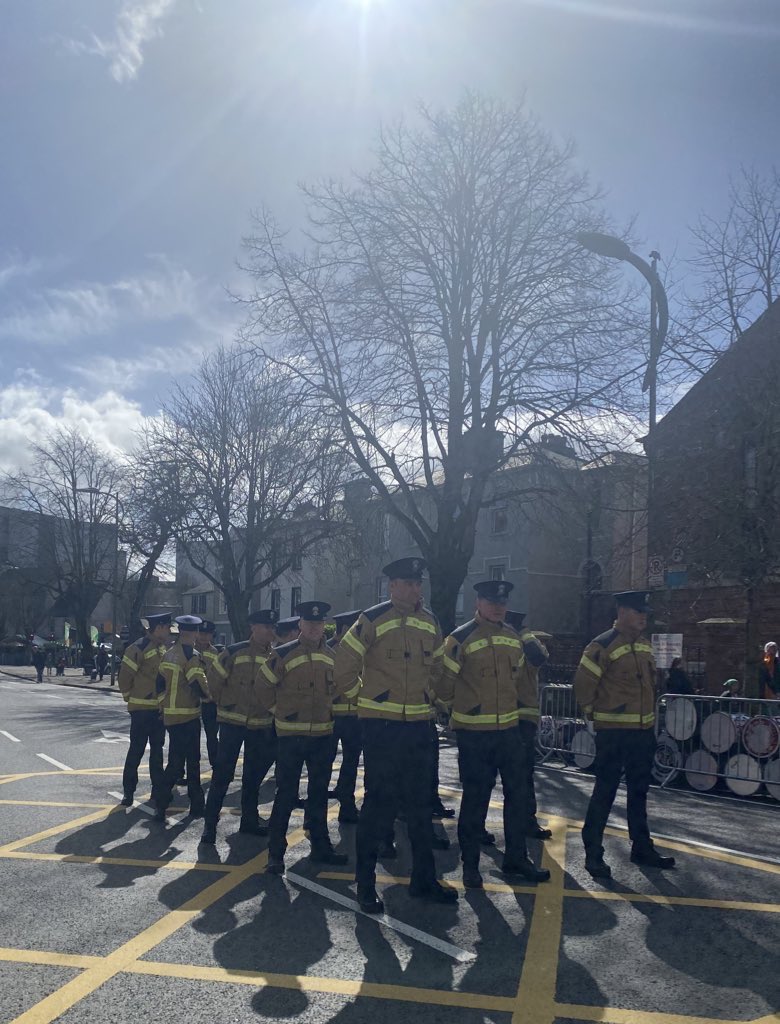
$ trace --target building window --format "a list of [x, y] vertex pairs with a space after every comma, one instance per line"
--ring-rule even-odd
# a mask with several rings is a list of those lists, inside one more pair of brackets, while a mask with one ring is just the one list
[[459, 616], [463, 614], [464, 604], [464, 593], [462, 587], [457, 594], [455, 614]]
[[296, 615], [298, 606], [301, 602], [301, 586], [296, 586], [291, 588], [290, 615]]
[[508, 511], [506, 507], [492, 509], [491, 524], [491, 530], [492, 534], [503, 534], [507, 532], [508, 528]]
[[277, 588], [271, 590], [270, 599], [271, 605], [271, 609], [279, 613], [281, 609], [281, 590]]
[[382, 547], [386, 552], [390, 546], [390, 518], [389, 514], [384, 514], [382, 518]]
[[227, 604], [225, 596], [223, 592], [220, 592], [219, 601], [219, 613], [221, 617], [227, 614]]
[[191, 596], [191, 614], [196, 615], [201, 615], [206, 613], [207, 607], [207, 594], [196, 594]]
[[300, 546], [296, 545], [292, 550], [290, 558], [291, 564], [290, 566], [293, 571], [302, 571], [302, 552]]
[[375, 590], [376, 596], [376, 601], [380, 603], [388, 599], [388, 579], [384, 576], [380, 576], [376, 578], [376, 586]]
[[505, 580], [505, 568], [504, 563], [490, 566], [490, 580]]

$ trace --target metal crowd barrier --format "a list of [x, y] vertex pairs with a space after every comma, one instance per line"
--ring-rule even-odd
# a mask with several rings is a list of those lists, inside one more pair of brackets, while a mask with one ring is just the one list
[[771, 797], [780, 801], [780, 701], [742, 698], [718, 698], [710, 696], [685, 696], [665, 694], [658, 700], [656, 720], [657, 745], [652, 776], [664, 787], [683, 777], [690, 787], [700, 792], [711, 792], [721, 781], [734, 795], [751, 796], [764, 787]]
[[580, 768], [590, 768], [595, 758], [595, 742], [578, 710], [573, 684], [548, 684], [542, 686], [539, 691], [540, 711], [539, 727], [537, 733], [537, 748], [543, 764], [554, 757], [568, 765], [575, 765]]

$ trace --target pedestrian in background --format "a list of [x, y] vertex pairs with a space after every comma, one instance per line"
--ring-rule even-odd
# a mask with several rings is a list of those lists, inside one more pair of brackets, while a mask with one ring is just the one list
[[46, 657], [44, 652], [39, 646], [34, 646], [32, 654], [32, 663], [35, 668], [37, 676], [36, 681], [38, 683], [43, 683], [43, 672], [46, 662]]
[[780, 657], [778, 653], [778, 646], [776, 642], [770, 641], [764, 646], [764, 653], [759, 675], [760, 687], [763, 698], [769, 700], [780, 700]]

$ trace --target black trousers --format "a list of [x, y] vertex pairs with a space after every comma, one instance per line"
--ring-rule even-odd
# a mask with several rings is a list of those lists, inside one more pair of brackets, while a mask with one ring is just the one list
[[519, 737], [521, 746], [524, 776], [526, 785], [527, 831], [532, 831], [538, 827], [537, 814], [537, 804], [535, 790], [534, 778], [536, 759], [536, 742], [537, 726], [535, 722], [521, 720], [518, 724]]
[[204, 806], [204, 795], [200, 779], [200, 717], [190, 721], [166, 727], [169, 741], [168, 762], [164, 772], [160, 798], [156, 801], [158, 808], [166, 809], [171, 802], [174, 783], [182, 776], [186, 764], [187, 789], [191, 810], [202, 810]]
[[517, 726], [504, 730], [480, 731], [456, 730], [458, 746], [458, 761], [463, 793], [458, 821], [458, 837], [463, 865], [476, 868], [479, 861], [481, 837], [488, 809], [490, 797], [497, 776], [500, 772], [503, 791], [503, 814], [507, 861], [516, 861], [527, 857], [526, 836], [529, 803], [527, 778], [524, 759], [524, 749]]
[[588, 807], [582, 833], [583, 842], [587, 852], [597, 855], [603, 854], [603, 833], [620, 784], [621, 773], [625, 770], [627, 791], [627, 815], [630, 838], [636, 848], [647, 849], [652, 847], [647, 820], [646, 804], [656, 743], [653, 729], [609, 729], [596, 732], [595, 784]]
[[435, 881], [435, 866], [432, 848], [432, 795], [433, 753], [429, 721], [408, 722], [379, 719], [361, 719], [365, 781], [365, 792], [357, 832], [356, 881], [361, 888], [375, 885], [378, 847], [392, 832], [395, 815], [400, 811], [405, 813], [413, 860], [411, 881], [414, 886], [426, 887]]
[[217, 720], [217, 706], [215, 702], [211, 701], [203, 701], [201, 704], [201, 716], [202, 724], [206, 737], [207, 752], [210, 766], [213, 770], [217, 764], [218, 746], [218, 740], [219, 724]]
[[148, 744], [149, 748], [149, 766], [152, 788], [152, 798], [156, 800], [163, 778], [163, 749], [165, 737], [165, 731], [161, 715], [157, 709], [130, 711], [130, 745], [127, 753], [123, 772], [122, 785], [125, 794], [134, 794], [138, 783], [138, 769]]
[[276, 740], [271, 728], [251, 730], [241, 725], [221, 722], [219, 732], [219, 743], [205, 810], [205, 819], [208, 824], [216, 826], [223, 803], [229, 787], [234, 778], [236, 766], [242, 743], [244, 748], [244, 760], [241, 791], [241, 821], [245, 824], [256, 824], [258, 820], [258, 801], [259, 789], [264, 777], [276, 758]]
[[334, 717], [333, 750], [333, 758], [335, 758], [337, 745], [341, 742], [342, 756], [342, 763], [334, 790], [334, 794], [339, 801], [346, 805], [354, 805], [357, 775], [359, 762], [362, 750], [362, 741], [360, 723], [357, 716], [346, 715]]
[[435, 721], [431, 720], [428, 724], [429, 728], [432, 757], [432, 770], [431, 787], [432, 807], [436, 807], [442, 802], [439, 793], [439, 761], [440, 753], [439, 736]]
[[269, 853], [274, 856], [282, 857], [287, 848], [286, 835], [291, 814], [297, 802], [302, 768], [306, 765], [308, 776], [308, 788], [306, 804], [306, 821], [313, 849], [330, 846], [327, 825], [327, 810], [328, 788], [332, 763], [333, 741], [332, 734], [312, 736], [278, 736], [276, 756], [277, 772], [277, 789], [269, 824]]

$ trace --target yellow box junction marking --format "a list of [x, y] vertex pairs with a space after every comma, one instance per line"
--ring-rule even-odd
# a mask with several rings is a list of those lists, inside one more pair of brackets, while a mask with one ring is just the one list
[[[215, 864], [23, 852], [20, 848], [125, 810], [115, 806], [74, 804], [78, 806], [99, 806], [99, 811], [0, 847], [0, 855], [8, 858], [210, 871], [224, 875], [203, 891], [163, 917], [105, 957], [0, 948], [0, 961], [68, 967], [83, 972], [15, 1019], [11, 1024], [49, 1024], [117, 974], [123, 973], [217, 983], [285, 988], [355, 997], [361, 996], [403, 1002], [512, 1013], [512, 1024], [552, 1024], [556, 1016], [615, 1024], [743, 1024], [747, 1022], [610, 1007], [557, 1004], [555, 994], [563, 915], [563, 900], [569, 898], [646, 902], [778, 913], [777, 904], [712, 900], [606, 891], [567, 890], [563, 887], [567, 831], [582, 824], [560, 816], [549, 817], [554, 836], [544, 847], [543, 865], [551, 870], [551, 880], [536, 887], [486, 883], [485, 889], [498, 893], [524, 893], [535, 897], [527, 947], [516, 997], [503, 997], [459, 991], [446, 991], [352, 980], [246, 971], [139, 960], [147, 953], [253, 875], [263, 871], [267, 862], [267, 850], [241, 865]], [[780, 867], [750, 858], [659, 839], [656, 845], [773, 873]], [[780, 1024], [780, 1014], [769, 1014], [746, 1024]], [[68, 773], [98, 775], [117, 773], [117, 769], [84, 769]], [[378, 881], [393, 884], [409, 884], [406, 878], [383, 874]], [[61, 772], [41, 772], [9, 777], [0, 782], [45, 775], [61, 775]], [[319, 878], [352, 879], [344, 872], [321, 872]], [[305, 837], [299, 828], [288, 837], [291, 849]], [[609, 830], [623, 839], [626, 834]]]

